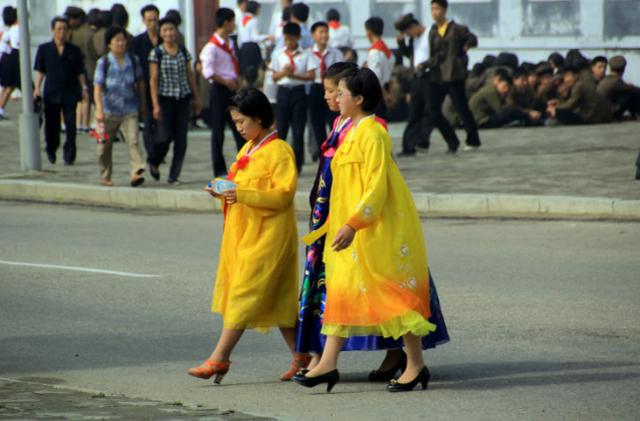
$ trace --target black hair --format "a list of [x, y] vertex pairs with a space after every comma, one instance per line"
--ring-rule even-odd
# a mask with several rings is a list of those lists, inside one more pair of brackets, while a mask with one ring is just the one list
[[159, 17], [160, 13], [158, 7], [152, 4], [148, 4], [141, 8], [140, 13], [143, 18], [144, 18], [144, 15], [148, 12], [155, 12]]
[[547, 75], [553, 76], [553, 70], [549, 65], [545, 63], [538, 66], [535, 72], [535, 74], [539, 77], [541, 77]]
[[129, 20], [129, 16], [125, 6], [119, 3], [117, 3], [112, 6], [110, 10], [112, 14], [112, 25], [115, 26], [125, 28], [127, 27]]
[[269, 100], [263, 92], [256, 88], [249, 87], [241, 90], [232, 98], [230, 107], [228, 108], [237, 110], [238, 112], [255, 120], [260, 120], [261, 126], [265, 129], [270, 128], [274, 122], [274, 114]]
[[509, 74], [505, 72], [506, 73], [496, 73], [495, 76], [500, 80], [506, 82], [509, 86], [513, 86], [513, 78]]
[[337, 62], [330, 66], [327, 70], [325, 74], [325, 80], [328, 79], [334, 81], [337, 85], [341, 79], [345, 79], [350, 77], [349, 74], [352, 73], [351, 78], [359, 68], [357, 64], [349, 62]]
[[572, 65], [568, 65], [563, 67], [563, 72], [566, 73], [572, 73], [576, 75], [579, 74], [580, 70], [577, 66]]
[[483, 64], [481, 62], [479, 63], [475, 63], [472, 68], [471, 73], [472, 76], [475, 77], [479, 77], [486, 70]]
[[519, 63], [519, 60], [516, 54], [506, 52], [499, 53], [494, 62], [494, 66], [505, 66], [511, 68], [509, 69], [514, 69], [518, 67]]
[[249, 0], [246, 10], [246, 12], [256, 15], [258, 14], [261, 8], [261, 4], [256, 1], [251, 0], [250, 2]]
[[327, 21], [337, 21], [339, 22], [341, 18], [340, 14], [338, 11], [338, 10], [331, 8], [333, 9], [329, 9], [326, 16]]
[[17, 19], [17, 9], [11, 6], [7, 6], [3, 9], [2, 14], [2, 16], [4, 24], [8, 27], [11, 26], [16, 23]]
[[317, 21], [319, 22], [315, 22], [311, 27], [311, 33], [313, 33], [319, 28], [327, 28], [328, 30], [328, 25], [326, 22], [322, 21]]
[[56, 23], [60, 22], [66, 24], [67, 28], [69, 28], [69, 22], [67, 18], [63, 16], [55, 16], [51, 21], [51, 29], [53, 30], [55, 27]]
[[353, 97], [362, 96], [363, 98], [363, 102], [361, 107], [364, 112], [371, 113], [377, 108], [382, 99], [382, 89], [379, 81], [375, 73], [371, 70], [367, 68], [361, 68], [351, 77], [344, 77], [347, 87]]
[[292, 22], [289, 22], [284, 25], [283, 30], [283, 35], [286, 35], [300, 37], [301, 35], [301, 30], [300, 26], [296, 23]]
[[291, 12], [290, 7], [287, 7], [283, 9], [281, 19], [282, 22], [289, 22], [291, 17]]
[[565, 58], [565, 64], [574, 66], [581, 70], [586, 69], [590, 67], [590, 61], [583, 55], [579, 49], [572, 49], [568, 51], [568, 52]]
[[482, 65], [483, 65], [485, 69], [487, 69], [494, 66], [497, 58], [495, 55], [494, 55], [489, 54], [485, 55], [482, 61]]
[[358, 60], [358, 55], [356, 50], [349, 47], [342, 46], [344, 47], [339, 47], [339, 49], [343, 54], [345, 57], [350, 54], [353, 56], [353, 61], [348, 61], [357, 64]]
[[564, 64], [565, 60], [563, 56], [559, 53], [557, 52], [553, 52], [555, 53], [550, 54], [548, 58], [548, 62], [552, 63], [558, 67], [562, 67]]
[[69, 6], [65, 9], [64, 16], [65, 16], [70, 19], [82, 19], [86, 18], [87, 15], [83, 9], [79, 7], [73, 6]]
[[308, 5], [307, 5], [303, 3], [294, 3], [291, 7], [291, 15], [301, 22], [306, 23], [309, 17], [310, 10]]
[[178, 26], [176, 22], [173, 18], [168, 17], [164, 17], [160, 19], [158, 24], [158, 28], [160, 28], [164, 25], [168, 24], [173, 25], [177, 30], [177, 26]]
[[112, 39], [118, 35], [123, 34], [126, 40], [127, 36], [127, 32], [124, 28], [116, 26], [111, 26], [113, 27], [108, 28], [106, 32], [105, 33], [105, 46], [108, 48]]
[[497, 67], [499, 68], [495, 68], [493, 75], [495, 77], [502, 78], [510, 76], [510, 71], [503, 67]]
[[88, 25], [97, 27], [98, 25], [98, 17], [100, 10], [97, 8], [94, 8], [90, 9], [87, 15], [87, 21]]
[[444, 9], [448, 9], [448, 1], [446, 0], [431, 0], [430, 4], [437, 4], [444, 8]]
[[524, 66], [520, 66], [513, 71], [513, 79], [517, 79], [521, 77], [527, 77], [530, 75], [530, 71], [525, 67]]
[[235, 20], [235, 13], [232, 9], [226, 8], [219, 8], [216, 12], [216, 16], [215, 18], [217, 27], [222, 27], [226, 22], [230, 21]]
[[381, 18], [377, 17], [370, 17], [365, 23], [365, 29], [369, 30], [370, 31], [375, 35], [380, 37], [383, 35], [384, 31], [384, 22]]
[[97, 16], [97, 25], [95, 25], [99, 28], [108, 28], [112, 26], [113, 18], [113, 17], [112, 13], [108, 10], [100, 10]]
[[535, 73], [536, 65], [533, 63], [525, 61], [526, 62], [522, 62], [520, 67], [526, 71], [530, 74]]
[[182, 18], [180, 12], [175, 9], [171, 9], [165, 13], [165, 18], [173, 19], [177, 26], [180, 26], [182, 22]]
[[591, 64], [592, 66], [600, 62], [604, 63], [606, 66], [608, 63], [608, 59], [604, 56], [597, 56], [592, 59]]
[[250, 0], [237, 0], [237, 5], [239, 6], [243, 4], [244, 3], [246, 3]]

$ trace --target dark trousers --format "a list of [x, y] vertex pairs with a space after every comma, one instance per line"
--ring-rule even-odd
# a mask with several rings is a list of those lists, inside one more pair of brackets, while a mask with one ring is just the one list
[[66, 139], [63, 148], [63, 158], [66, 163], [74, 163], [76, 156], [76, 103], [57, 104], [49, 103], [45, 101], [44, 106], [45, 128], [45, 149], [47, 154], [55, 157], [56, 152], [60, 144], [60, 135], [61, 127], [60, 116], [62, 111], [66, 128]]
[[173, 140], [173, 156], [168, 179], [173, 181], [179, 178], [186, 152], [187, 146], [187, 134], [188, 126], [190, 97], [179, 99], [159, 96], [159, 101], [162, 114], [160, 119], [157, 123], [157, 130], [154, 141], [148, 161], [152, 166], [159, 166], [167, 155], [171, 143]]
[[515, 122], [521, 122], [526, 124], [530, 123], [530, 120], [528, 114], [522, 110], [516, 107], [507, 107], [494, 114], [490, 116], [489, 120], [480, 126], [482, 128], [497, 128], [505, 126]]
[[322, 145], [327, 138], [327, 128], [331, 128], [333, 121], [338, 114], [331, 111], [328, 106], [324, 98], [324, 89], [322, 84], [315, 83], [311, 85], [308, 100], [310, 123], [313, 132], [316, 145], [312, 148], [311, 152], [315, 159], [318, 157]]
[[429, 91], [429, 100], [433, 123], [439, 130], [445, 139], [451, 151], [456, 151], [459, 145], [459, 140], [454, 130], [442, 112], [442, 105], [447, 94], [451, 97], [455, 110], [462, 120], [467, 136], [466, 141], [467, 145], [477, 147], [481, 144], [476, 123], [469, 108], [465, 90], [464, 81], [453, 81], [455, 82], [431, 83]]
[[147, 156], [150, 157], [152, 153], [152, 149], [154, 145], [155, 139], [155, 134], [157, 127], [157, 122], [153, 118], [153, 107], [151, 99], [148, 90], [145, 97], [146, 105], [146, 114], [144, 118], [143, 142]]
[[279, 86], [277, 93], [277, 128], [279, 135], [282, 139], [286, 139], [291, 126], [293, 135], [293, 149], [295, 154], [298, 172], [304, 163], [304, 134], [307, 116], [307, 96], [305, 90], [305, 86], [301, 86], [289, 87]]
[[578, 125], [585, 124], [583, 117], [579, 114], [575, 112], [569, 110], [557, 108], [556, 111], [556, 119], [561, 123], [567, 125]]
[[402, 151], [407, 154], [414, 154], [416, 145], [428, 148], [430, 144], [430, 137], [433, 127], [429, 103], [429, 87], [430, 83], [427, 77], [415, 77], [411, 83], [411, 99], [409, 105], [409, 115], [407, 125], [403, 134]]
[[228, 124], [231, 128], [236, 144], [238, 150], [240, 150], [245, 141], [237, 131], [235, 125], [231, 119], [230, 113], [228, 109], [230, 104], [233, 93], [226, 86], [216, 83], [212, 83], [210, 89], [210, 101], [211, 123], [212, 130], [211, 135], [211, 155], [214, 177], [226, 176], [227, 172], [227, 167], [223, 152], [224, 136], [225, 125]]

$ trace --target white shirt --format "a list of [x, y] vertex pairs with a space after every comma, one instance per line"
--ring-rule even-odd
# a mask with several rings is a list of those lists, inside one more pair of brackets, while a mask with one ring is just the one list
[[[293, 60], [295, 67], [294, 75], [299, 76], [304, 76], [311, 70], [316, 70], [319, 66], [319, 62], [313, 55], [310, 50], [305, 50], [299, 47], [293, 54]], [[288, 54], [286, 52], [286, 48], [279, 49], [272, 59], [271, 68], [274, 72], [280, 72], [287, 66], [291, 66], [291, 61]], [[293, 79], [289, 77], [284, 77], [276, 82], [278, 86], [295, 86], [307, 84], [307, 81], [297, 79]]]
[[390, 81], [393, 67], [394, 59], [392, 55], [389, 59], [382, 51], [378, 50], [369, 50], [367, 56], [366, 63], [367, 67], [375, 73], [383, 87]]
[[314, 44], [311, 53], [312, 53], [317, 65], [315, 83], [323, 83], [321, 71], [322, 69], [322, 58], [318, 56], [320, 53], [324, 59], [325, 66], [323, 71], [325, 71], [332, 65], [338, 62], [344, 62], [344, 57], [343, 53], [339, 50], [335, 48], [328, 47], [321, 53], [317, 45]]
[[413, 42], [413, 62], [416, 67], [420, 64], [425, 62], [429, 59], [430, 55], [429, 36], [429, 31], [426, 29], [420, 37], [416, 37]]
[[234, 10], [236, 27], [236, 32], [233, 34], [237, 34], [238, 33], [238, 29], [241, 27], [243, 18], [245, 14], [245, 13], [240, 10], [239, 8], [235, 8]]
[[333, 48], [348, 47], [352, 47], [353, 43], [352, 42], [350, 28], [345, 25], [341, 25], [338, 29], [329, 28], [329, 46]]
[[244, 15], [244, 16], [239, 26], [237, 27], [238, 45], [240, 48], [244, 43], [251, 42], [260, 43], [267, 37], [259, 34], [259, 21], [256, 17], [249, 13]]

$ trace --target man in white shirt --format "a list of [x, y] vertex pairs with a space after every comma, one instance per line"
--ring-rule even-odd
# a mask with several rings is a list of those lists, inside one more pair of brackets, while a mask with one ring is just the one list
[[[429, 109], [429, 77], [426, 63], [430, 56], [429, 47], [429, 31], [410, 13], [403, 16], [395, 23], [395, 27], [399, 32], [397, 37], [399, 52], [410, 59], [412, 68], [414, 72], [410, 90], [411, 98], [409, 106], [409, 119], [403, 134], [403, 146], [400, 156], [412, 156], [416, 154], [416, 148], [427, 150], [429, 146], [429, 140], [433, 125]], [[405, 41], [405, 36], [409, 37], [409, 45]]]
[[248, 43], [257, 43], [259, 44], [272, 37], [266, 35], [261, 35], [259, 32], [259, 24], [258, 17], [260, 13], [261, 5], [256, 1], [251, 0], [247, 2], [246, 10], [240, 24], [237, 28], [237, 37], [238, 47], [242, 48], [243, 44]]
[[305, 83], [315, 80], [318, 63], [310, 51], [300, 47], [301, 30], [298, 24], [289, 21], [283, 28], [284, 47], [274, 52], [271, 63], [272, 77], [278, 86], [277, 95], [277, 126], [280, 137], [286, 140], [290, 125], [293, 132], [293, 147], [296, 157], [298, 172], [304, 163], [304, 135], [307, 113], [307, 95], [305, 89]]
[[246, 12], [247, 6], [249, 2], [249, 0], [237, 0], [237, 6], [234, 10], [235, 15], [236, 31], [241, 27], [244, 16]]
[[[390, 80], [394, 62], [394, 58], [392, 53], [382, 38], [384, 30], [384, 21], [378, 17], [371, 17], [365, 23], [365, 31], [368, 38], [371, 43], [367, 56], [365, 66], [372, 70], [378, 78], [383, 89], [383, 94], [388, 93], [388, 85]], [[386, 106], [384, 101], [381, 101], [380, 105], [376, 111], [376, 115], [384, 119], [386, 115]]]
[[330, 9], [327, 13], [326, 19], [327, 18], [329, 29], [329, 46], [333, 48], [351, 48], [353, 44], [351, 37], [351, 32], [349, 27], [341, 23], [341, 17], [339, 13], [336, 9]]
[[313, 132], [315, 142], [310, 143], [310, 151], [314, 161], [318, 158], [321, 146], [327, 137], [327, 126], [331, 127], [333, 121], [337, 115], [329, 110], [328, 106], [324, 98], [324, 91], [323, 80], [327, 69], [335, 63], [344, 61], [344, 57], [341, 51], [335, 48], [329, 47], [329, 25], [325, 22], [315, 22], [310, 29], [315, 43], [312, 49], [312, 53], [317, 62], [316, 77], [310, 87], [309, 98], [309, 111], [311, 127]]

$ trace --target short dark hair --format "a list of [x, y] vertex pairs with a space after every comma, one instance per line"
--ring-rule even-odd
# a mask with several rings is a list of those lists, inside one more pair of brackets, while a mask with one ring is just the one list
[[165, 18], [169, 18], [173, 19], [176, 23], [177, 26], [180, 26], [182, 22], [182, 18], [180, 13], [178, 10], [174, 9], [169, 9], [165, 14]]
[[559, 53], [555, 52], [550, 54], [548, 58], [548, 62], [553, 62], [556, 66], [561, 67], [564, 65], [565, 60], [563, 56]]
[[365, 29], [371, 31], [374, 35], [378, 36], [382, 36], [384, 32], [384, 22], [381, 18], [377, 17], [370, 17], [365, 23]]
[[503, 78], [504, 77], [510, 76], [510, 73], [508, 69], [504, 67], [497, 67], [499, 68], [495, 68], [493, 72], [493, 77]]
[[69, 29], [69, 22], [67, 18], [63, 16], [55, 16], [51, 21], [51, 29], [53, 30], [57, 22], [64, 23]]
[[160, 13], [158, 7], [152, 4], [148, 4], [141, 8], [140, 13], [142, 17], [148, 12], [155, 12], [159, 17]]
[[100, 10], [96, 8], [93, 8], [88, 11], [87, 16], [87, 21], [88, 25], [97, 27], [98, 26], [99, 26], [98, 22], [98, 18], [100, 11]]
[[374, 72], [367, 68], [358, 69], [353, 76], [344, 78], [346, 84], [353, 97], [361, 96], [363, 97], [362, 110], [368, 113], [373, 112], [378, 106], [382, 99], [382, 89], [379, 80]]
[[235, 20], [235, 13], [232, 9], [226, 8], [220, 8], [216, 11], [216, 15], [215, 18], [217, 27], [221, 27], [227, 22], [233, 20]]
[[98, 28], [108, 28], [112, 26], [113, 18], [111, 11], [107, 10], [101, 10], [98, 12], [97, 19], [97, 24]]
[[548, 75], [553, 76], [553, 70], [549, 65], [545, 63], [538, 66], [535, 72], [535, 74], [539, 77], [545, 76]]
[[291, 14], [291, 10], [290, 5], [289, 7], [285, 7], [282, 12], [281, 21], [284, 22], [289, 22], [290, 20]]
[[284, 25], [283, 30], [283, 35], [286, 35], [300, 37], [301, 35], [301, 30], [300, 26], [296, 23], [292, 22], [289, 22]]
[[160, 28], [164, 25], [170, 24], [171, 25], [172, 25], [177, 29], [178, 26], [176, 22], [173, 18], [165, 16], [159, 20], [158, 27], [159, 28]]
[[563, 67], [563, 73], [572, 73], [576, 75], [577, 75], [580, 73], [580, 69], [576, 66], [572, 65], [568, 65]]
[[7, 6], [2, 10], [2, 15], [3, 21], [6, 26], [10, 26], [14, 24], [17, 20], [17, 9], [11, 6]]
[[339, 22], [341, 18], [339, 11], [333, 8], [331, 9], [329, 9], [326, 16], [327, 21], [337, 21]]
[[530, 71], [526, 68], [524, 66], [520, 66], [513, 71], [513, 79], [517, 79], [521, 77], [527, 77], [530, 75]]
[[446, 0], [431, 0], [430, 4], [437, 4], [445, 9], [448, 9], [448, 1]]
[[597, 56], [592, 59], [591, 64], [592, 66], [600, 62], [604, 63], [606, 66], [608, 63], [608, 59], [604, 56]]
[[325, 74], [325, 80], [328, 79], [338, 84], [341, 79], [347, 79], [351, 77], [356, 73], [359, 68], [357, 64], [349, 62], [337, 62], [330, 66], [327, 70]]
[[303, 3], [294, 3], [291, 7], [291, 15], [301, 22], [307, 22], [309, 15], [310, 11], [309, 6]]
[[74, 6], [69, 6], [65, 9], [64, 16], [65, 16], [70, 19], [77, 19], [84, 20], [87, 16], [85, 12], [82, 8]]
[[327, 28], [327, 30], [329, 26], [328, 26], [327, 22], [321, 21], [317, 21], [319, 22], [315, 22], [311, 27], [311, 33], [313, 33], [319, 28]]
[[119, 3], [117, 3], [112, 6], [110, 10], [112, 14], [112, 25], [121, 27], [126, 28], [128, 24], [129, 20], [129, 16], [125, 6]]
[[105, 45], [108, 49], [110, 43], [113, 38], [120, 34], [124, 34], [125, 40], [127, 37], [127, 32], [124, 28], [115, 26], [111, 26], [113, 27], [108, 28], [106, 32], [105, 33]]
[[507, 73], [496, 73], [495, 77], [496, 76], [500, 81], [502, 81], [506, 82], [509, 86], [513, 86], [513, 78]]
[[236, 110], [240, 113], [256, 120], [260, 120], [261, 126], [266, 129], [270, 128], [274, 122], [274, 114], [269, 100], [263, 92], [256, 88], [249, 87], [241, 90], [232, 98], [230, 108]]
[[254, 14], [254, 15], [258, 14], [261, 8], [261, 4], [256, 1], [251, 0], [251, 1], [248, 2], [246, 11], [249, 13]]

